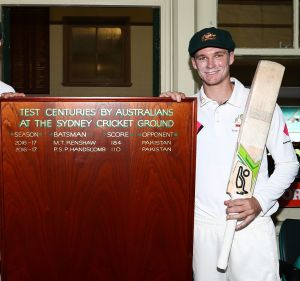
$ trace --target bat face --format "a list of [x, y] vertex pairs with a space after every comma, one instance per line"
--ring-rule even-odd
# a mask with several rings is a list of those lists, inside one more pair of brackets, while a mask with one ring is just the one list
[[253, 193], [265, 147], [266, 142], [280, 86], [284, 71], [284, 67], [277, 63], [269, 61], [260, 61], [255, 74], [251, 88], [243, 117], [241, 129], [239, 133], [237, 147], [229, 181], [227, 188], [227, 193], [234, 197], [251, 197]]

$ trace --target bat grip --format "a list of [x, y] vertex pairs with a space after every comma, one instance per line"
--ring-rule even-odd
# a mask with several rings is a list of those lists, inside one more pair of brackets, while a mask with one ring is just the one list
[[224, 270], [227, 268], [228, 262], [229, 257], [233, 240], [235, 232], [235, 229], [237, 224], [237, 220], [227, 220], [224, 234], [222, 247], [220, 253], [217, 264], [217, 268], [223, 270]]

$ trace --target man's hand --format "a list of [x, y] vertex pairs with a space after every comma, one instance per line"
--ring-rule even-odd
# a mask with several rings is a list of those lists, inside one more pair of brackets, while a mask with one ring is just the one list
[[2, 93], [1, 96], [1, 97], [5, 98], [18, 97], [25, 97], [25, 94], [23, 93], [7, 92], [6, 93]]
[[237, 225], [236, 230], [240, 230], [246, 227], [247, 226], [258, 216], [262, 209], [259, 203], [255, 197], [250, 198], [238, 199], [224, 201], [224, 203], [227, 207], [226, 211], [227, 215], [227, 220], [233, 219], [237, 219], [238, 220], [238, 224]]
[[167, 91], [169, 92], [164, 92], [160, 94], [160, 97], [170, 97], [175, 101], [180, 102], [182, 102], [180, 101], [186, 97], [184, 93], [180, 92], [171, 92]]

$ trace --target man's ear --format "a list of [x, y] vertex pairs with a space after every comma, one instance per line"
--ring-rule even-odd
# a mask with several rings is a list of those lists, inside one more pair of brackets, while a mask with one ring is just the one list
[[233, 51], [232, 51], [230, 52], [229, 53], [229, 65], [232, 65], [235, 59], [235, 56]]
[[191, 57], [191, 61], [193, 69], [197, 70], [195, 69], [197, 69], [196, 61], [195, 63], [195, 58], [193, 57]]

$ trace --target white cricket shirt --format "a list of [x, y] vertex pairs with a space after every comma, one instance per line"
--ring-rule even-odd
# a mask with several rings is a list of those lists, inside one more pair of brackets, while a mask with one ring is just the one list
[[[197, 136], [196, 188], [195, 199], [195, 215], [203, 213], [209, 216], [223, 219], [226, 215], [224, 201], [230, 198], [226, 193], [227, 185], [233, 160], [238, 135], [245, 106], [249, 93], [249, 89], [245, 88], [236, 78], [230, 78], [234, 84], [234, 90], [229, 100], [225, 103], [221, 105], [207, 97], [204, 92], [202, 87], [197, 94], [198, 100], [198, 120], [200, 127]], [[267, 142], [267, 147], [271, 154], [275, 162], [275, 170], [271, 177], [268, 177], [268, 173], [266, 151], [264, 154], [256, 184], [254, 195], [259, 202], [262, 208], [262, 215], [270, 215], [278, 209], [278, 205], [277, 200], [290, 185], [293, 181], [297, 173], [299, 164], [285, 126], [285, 122], [281, 111], [278, 105], [276, 105]]]

